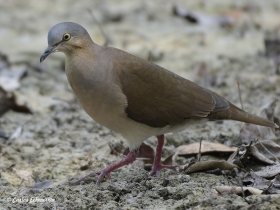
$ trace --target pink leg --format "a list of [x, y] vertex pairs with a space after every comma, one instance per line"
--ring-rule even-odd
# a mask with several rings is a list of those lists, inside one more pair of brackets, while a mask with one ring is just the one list
[[102, 170], [94, 172], [92, 172], [82, 177], [76, 181], [70, 184], [73, 185], [78, 184], [78, 183], [95, 174], [99, 175], [96, 183], [99, 184], [104, 176], [107, 176], [110, 180], [110, 172], [111, 172], [125, 165], [127, 165], [133, 162], [136, 158], [136, 154], [134, 151], [130, 151], [125, 158], [121, 160], [118, 162], [112, 164], [108, 166]]
[[155, 176], [153, 175], [159, 176], [160, 174], [160, 170], [164, 168], [175, 170], [176, 166], [168, 165], [163, 165], [161, 162], [162, 150], [164, 143], [164, 135], [159, 135], [161, 136], [157, 136], [158, 141], [156, 149], [156, 153], [154, 159], [152, 170], [150, 173], [150, 175]]

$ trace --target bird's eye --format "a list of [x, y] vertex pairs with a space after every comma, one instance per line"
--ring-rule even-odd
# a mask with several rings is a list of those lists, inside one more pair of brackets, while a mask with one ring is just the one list
[[68, 41], [71, 37], [72, 36], [68, 33], [65, 33], [63, 36], [63, 40]]

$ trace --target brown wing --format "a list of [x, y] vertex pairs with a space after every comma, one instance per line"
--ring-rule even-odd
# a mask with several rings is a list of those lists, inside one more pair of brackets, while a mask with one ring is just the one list
[[119, 81], [123, 92], [126, 96], [128, 105], [126, 110], [128, 117], [138, 122], [143, 123], [152, 127], [163, 127], [168, 125], [172, 125], [180, 123], [186, 119], [207, 117], [209, 113], [223, 110], [228, 108], [229, 106], [228, 102], [218, 95], [207, 90], [194, 83], [175, 74], [157, 65], [133, 56], [122, 51], [121, 57], [115, 60], [114, 67], [119, 77]]

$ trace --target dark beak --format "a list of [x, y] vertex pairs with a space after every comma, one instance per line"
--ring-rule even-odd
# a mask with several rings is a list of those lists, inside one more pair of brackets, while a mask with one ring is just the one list
[[58, 45], [53, 45], [55, 46], [51, 46], [47, 47], [43, 54], [42, 54], [40, 58], [40, 62], [43, 62], [51, 53], [55, 52], [55, 50], [57, 46]]

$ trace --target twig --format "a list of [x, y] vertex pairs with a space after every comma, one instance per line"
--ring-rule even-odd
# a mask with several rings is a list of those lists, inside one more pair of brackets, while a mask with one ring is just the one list
[[90, 9], [88, 9], [88, 10], [96, 24], [98, 25], [99, 29], [100, 30], [102, 34], [105, 39], [105, 44], [104, 42], [103, 46], [108, 46], [108, 45], [110, 41], [106, 34], [105, 33], [101, 25], [97, 19], [96, 18], [92, 10]]
[[145, 174], [144, 172], [145, 178], [145, 180], [143, 186], [147, 186], [147, 183], [146, 183], [149, 177], [146, 172]]
[[91, 152], [88, 157], [88, 166], [92, 165], [93, 161], [92, 160], [92, 152]]
[[236, 168], [234, 168], [234, 170], [236, 174], [236, 175], [238, 178], [237, 182], [238, 180], [238, 184], [241, 188], [242, 192], [242, 196], [244, 200], [248, 203], [247, 199], [246, 199], [243, 187], [243, 183], [240, 178], [240, 176], [238, 174], [238, 169]]
[[200, 162], [201, 158], [201, 150], [202, 142], [202, 138], [200, 139], [199, 152], [197, 156], [197, 162]]
[[22, 132], [24, 125], [26, 125], [30, 120], [31, 119], [27, 120], [26, 120], [20, 123], [20, 124], [16, 129], [14, 132], [8, 139], [5, 143], [7, 145], [13, 144], [12, 143], [12, 141], [20, 136]]
[[21, 182], [18, 187], [17, 190], [19, 190], [19, 189], [22, 185], [25, 180], [23, 179], [22, 178]]
[[241, 96], [240, 85], [241, 84], [237, 81], [238, 90], [239, 98], [241, 105], [242, 110], [243, 108], [243, 104]]
[[112, 144], [110, 143], [108, 143], [108, 147], [109, 146], [111, 150], [111, 154], [113, 154], [120, 157], [124, 157], [124, 155], [115, 150]]
[[276, 159], [278, 163], [280, 163], [279, 159], [265, 147], [261, 142], [261, 140], [260, 142], [257, 138], [257, 142], [260, 143], [261, 146], [270, 154]]
[[12, 164], [8, 167], [4, 170], [6, 171], [13, 169], [12, 168], [16, 166], [16, 164], [12, 163], [14, 164]]

